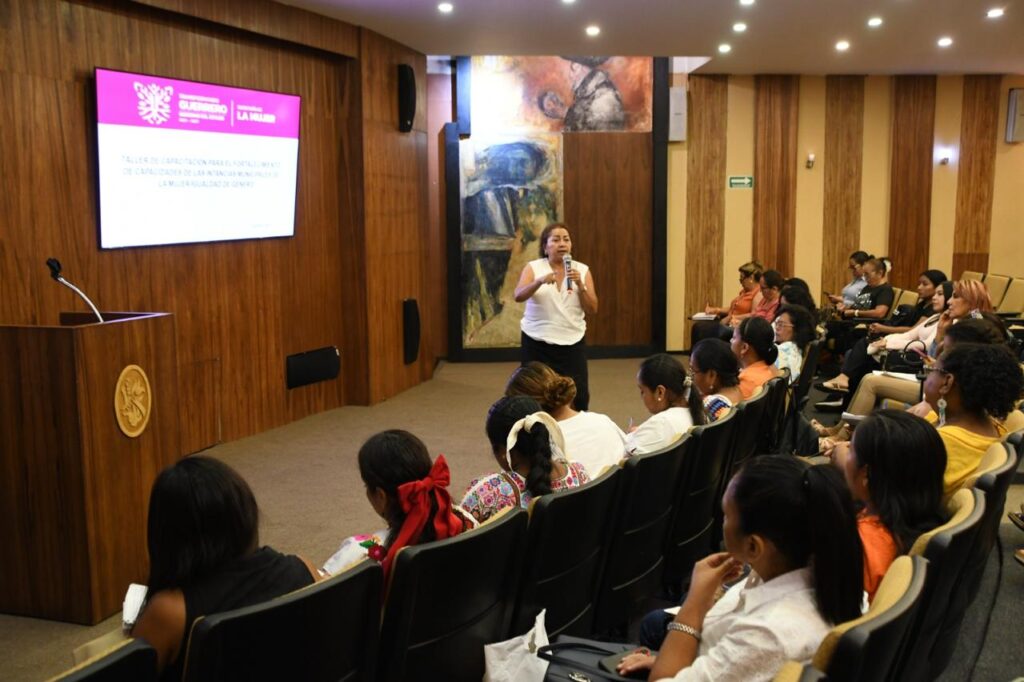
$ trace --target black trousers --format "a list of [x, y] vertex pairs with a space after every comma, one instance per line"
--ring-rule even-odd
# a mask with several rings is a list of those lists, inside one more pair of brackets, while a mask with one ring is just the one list
[[571, 378], [575, 381], [577, 391], [574, 403], [575, 410], [587, 410], [589, 406], [589, 394], [588, 371], [584, 340], [568, 346], [552, 344], [537, 340], [521, 332], [521, 364], [525, 365], [532, 361], [538, 361], [547, 365], [557, 373]]

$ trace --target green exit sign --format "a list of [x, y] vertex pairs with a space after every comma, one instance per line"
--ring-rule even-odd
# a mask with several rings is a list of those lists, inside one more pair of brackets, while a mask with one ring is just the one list
[[739, 188], [752, 189], [754, 185], [754, 180], [753, 176], [728, 176], [728, 188]]

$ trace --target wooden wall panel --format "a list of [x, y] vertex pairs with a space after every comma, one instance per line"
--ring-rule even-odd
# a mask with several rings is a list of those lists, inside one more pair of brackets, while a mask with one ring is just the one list
[[[446, 226], [446, 197], [444, 134], [444, 125], [454, 120], [453, 109], [453, 76], [449, 74], [427, 74], [427, 100], [426, 104], [428, 157], [428, 261], [437, 267], [426, 268], [424, 288], [443, 292], [447, 289]], [[431, 336], [426, 340], [440, 358], [448, 355], [447, 323], [448, 310], [446, 297], [440, 297], [424, 319], [430, 321], [423, 326]]]
[[896, 76], [893, 80], [893, 111], [890, 180], [890, 200], [888, 254], [893, 260], [895, 272], [889, 281], [895, 286], [913, 289], [919, 273], [928, 267], [933, 159], [933, 137], [935, 113], [936, 81], [935, 76]]
[[[343, 403], [342, 382], [332, 381], [289, 391], [284, 386], [285, 355], [326, 345], [337, 345], [346, 352], [366, 326], [366, 313], [343, 305], [343, 292], [365, 290], [358, 269], [343, 268], [344, 255], [356, 240], [362, 188], [355, 197], [348, 183], [361, 181], [361, 167], [353, 162], [352, 150], [361, 148], [358, 108], [351, 120], [361, 87], [349, 61], [305, 48], [291, 48], [277, 41], [135, 4], [49, 0], [31, 3], [4, 3], [0, 18], [0, 147], [5, 186], [0, 211], [0, 319], [7, 324], [49, 324], [61, 310], [82, 310], [82, 303], [49, 279], [43, 261], [51, 255], [62, 259], [67, 275], [107, 310], [166, 311], [175, 313], [182, 409], [182, 450], [188, 453], [221, 439], [234, 440]], [[300, 94], [303, 99], [295, 238], [285, 239], [100, 251], [97, 236], [93, 67], [98, 66]], [[346, 355], [342, 372], [359, 371]], [[385, 194], [381, 185], [370, 194]]]
[[[689, 79], [688, 165], [687, 169], [686, 240], [695, 256], [687, 259], [685, 278], [685, 308], [687, 316], [703, 311], [709, 301], [716, 302], [721, 296], [723, 250], [723, 235], [725, 227], [725, 202], [728, 99], [728, 76], [691, 75]], [[670, 264], [675, 254], [669, 254]]]
[[960, 163], [956, 200], [956, 219], [954, 233], [953, 271], [950, 276], [957, 277], [964, 269], [987, 272], [990, 241], [997, 141], [1002, 136], [999, 128], [1001, 75], [966, 75], [964, 85], [961, 125]]
[[[426, 61], [424, 56], [364, 28], [361, 33], [364, 200], [367, 311], [369, 323], [369, 394], [371, 403], [388, 398], [418, 383], [432, 372], [437, 353], [421, 339], [419, 360], [407, 366], [402, 361], [402, 301], [410, 297], [418, 301], [422, 320], [433, 319], [438, 300], [444, 298], [444, 288], [424, 286], [441, 267], [428, 261], [427, 212]], [[397, 129], [397, 66], [401, 63], [412, 65], [416, 75], [418, 105], [412, 132], [400, 133]]]
[[564, 196], [564, 215], [573, 237], [573, 255], [592, 268], [600, 303], [599, 314], [587, 319], [587, 344], [593, 346], [628, 345], [648, 345], [652, 343], [652, 186], [651, 182], [653, 154], [651, 136], [642, 134], [602, 133], [564, 133], [563, 138]]
[[861, 199], [863, 158], [864, 97], [864, 76], [828, 76], [826, 80], [824, 179], [824, 212], [822, 250], [822, 271], [821, 286], [823, 291], [838, 292], [849, 280], [850, 274], [847, 268], [848, 254], [860, 248]]
[[797, 133], [799, 102], [799, 76], [787, 75], [767, 75], [755, 77], [755, 131], [753, 256], [768, 268], [777, 270], [789, 277], [793, 271], [796, 207]]

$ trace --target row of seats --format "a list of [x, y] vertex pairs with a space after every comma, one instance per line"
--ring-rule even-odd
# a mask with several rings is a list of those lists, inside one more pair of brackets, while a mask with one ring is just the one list
[[945, 670], [953, 654], [965, 613], [979, 591], [986, 562], [996, 541], [1008, 489], [1024, 451], [1024, 433], [1014, 433], [1008, 442], [992, 444], [967, 486], [953, 495], [948, 506], [949, 521], [918, 538], [907, 556], [897, 558], [886, 574], [868, 612], [862, 618], [836, 626], [822, 643], [810, 664], [788, 662], [774, 679], [778, 682], [825, 680], [836, 682], [879, 680], [934, 680]]
[[1024, 314], [1024, 278], [1013, 278], [1008, 276], [970, 271], [964, 271], [960, 279], [981, 281], [985, 284], [989, 292], [992, 303], [997, 313], [1003, 316], [1011, 316], [1018, 317]]
[[[718, 546], [721, 536], [720, 499], [731, 473], [755, 453], [776, 451], [785, 418], [788, 376], [784, 374], [720, 421], [698, 427], [665, 451], [629, 458], [582, 487], [535, 499], [529, 511], [508, 509], [478, 528], [450, 539], [403, 548], [396, 557], [381, 618], [381, 570], [368, 561], [338, 576], [267, 603], [198, 619], [192, 626], [185, 653], [185, 679], [261, 678], [400, 680], [422, 678], [426, 670], [435, 679], [479, 680], [484, 672], [483, 645], [526, 632], [543, 608], [549, 636], [624, 633], [639, 601], [655, 596], [665, 587], [678, 595], [694, 564]], [[132, 643], [105, 659], [108, 664], [148, 656], [147, 646]], [[94, 679], [95, 670], [85, 665], [66, 679]]]

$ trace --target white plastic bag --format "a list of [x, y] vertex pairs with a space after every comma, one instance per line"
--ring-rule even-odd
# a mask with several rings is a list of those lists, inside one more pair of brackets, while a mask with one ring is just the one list
[[484, 651], [486, 669], [483, 682], [543, 682], [549, 663], [535, 655], [538, 648], [549, 644], [545, 626], [545, 609], [536, 616], [534, 625], [527, 633], [505, 641], [484, 645]]

